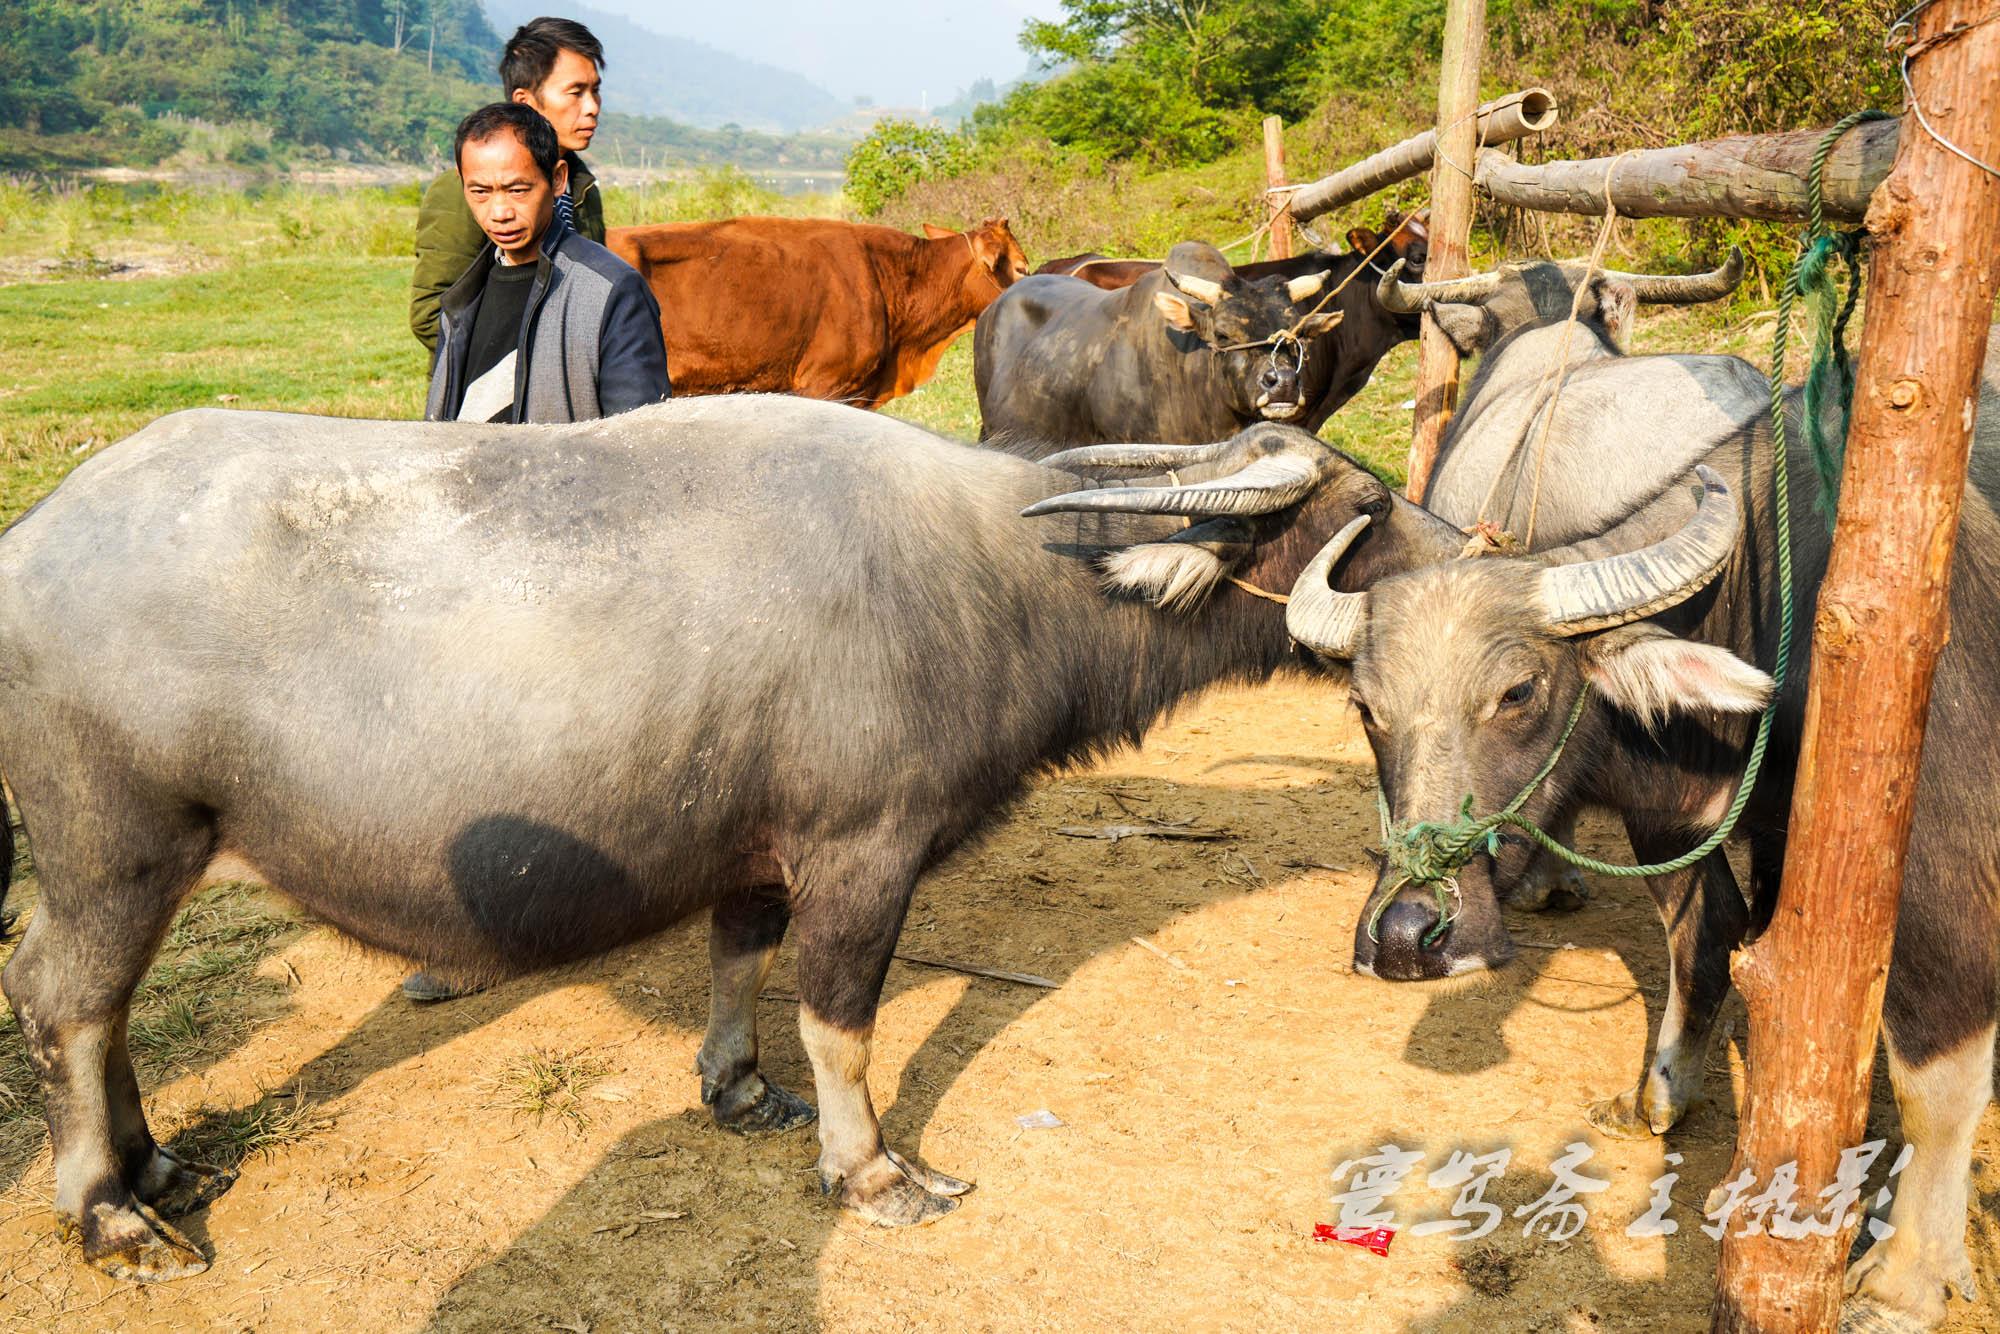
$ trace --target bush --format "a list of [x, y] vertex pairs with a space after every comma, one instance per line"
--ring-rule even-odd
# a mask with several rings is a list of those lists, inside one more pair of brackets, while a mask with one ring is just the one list
[[938, 128], [895, 119], [879, 122], [847, 157], [847, 195], [863, 214], [873, 216], [919, 181], [933, 177], [956, 175], [972, 163], [967, 141], [960, 135]]

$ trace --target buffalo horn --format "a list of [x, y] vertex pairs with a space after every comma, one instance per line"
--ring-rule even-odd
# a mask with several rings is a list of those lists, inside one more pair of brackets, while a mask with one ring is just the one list
[[1414, 283], [1401, 281], [1399, 276], [1405, 267], [1405, 261], [1398, 259], [1378, 281], [1376, 291], [1379, 304], [1390, 313], [1406, 315], [1421, 313], [1430, 303], [1458, 303], [1477, 304], [1496, 291], [1502, 279], [1497, 272], [1476, 274], [1465, 278]]
[[1284, 610], [1284, 631], [1323, 658], [1352, 658], [1362, 639], [1362, 626], [1368, 623], [1368, 595], [1363, 592], [1337, 592], [1329, 581], [1336, 564], [1368, 524], [1367, 514], [1360, 514], [1334, 535], [1292, 583], [1292, 598]]
[[1294, 582], [1287, 607], [1286, 626], [1291, 638], [1322, 656], [1341, 660], [1352, 659], [1367, 617], [1368, 595], [1342, 592], [1330, 588], [1330, 575], [1333, 567], [1371, 519], [1365, 513], [1352, 520], [1328, 542]]
[[1739, 248], [1732, 246], [1729, 255], [1722, 266], [1709, 272], [1685, 275], [1661, 275], [1631, 274], [1609, 271], [1604, 275], [1631, 285], [1641, 303], [1685, 305], [1722, 299], [1734, 290], [1744, 274], [1744, 258]]
[[1171, 269], [1164, 269], [1168, 280], [1183, 293], [1212, 306], [1220, 301], [1223, 295], [1223, 287], [1219, 282], [1190, 275], [1175, 274]]
[[1297, 277], [1287, 281], [1287, 299], [1294, 304], [1301, 303], [1317, 294], [1324, 286], [1327, 276], [1324, 270], [1318, 272]]
[[1109, 468], [1125, 469], [1148, 468], [1171, 470], [1209, 462], [1221, 457], [1230, 447], [1229, 440], [1210, 444], [1188, 445], [1138, 443], [1092, 445], [1068, 449], [1042, 459], [1041, 466], [1070, 471]]
[[1108, 487], [1057, 495], [1021, 510], [1022, 517], [1034, 517], [1059, 512], [1094, 512], [1168, 514], [1193, 517], [1252, 516], [1275, 513], [1307, 497], [1323, 476], [1324, 462], [1305, 453], [1291, 451], [1260, 456], [1234, 473], [1200, 482], [1160, 487]]
[[1741, 526], [1740, 512], [1721, 476], [1704, 466], [1695, 468], [1702, 490], [1694, 513], [1680, 531], [1663, 541], [1638, 550], [1583, 563], [1552, 566], [1543, 571], [1540, 582], [1542, 609], [1552, 631], [1567, 636], [1608, 628], [1647, 617], [1682, 602], [1710, 582], [1734, 550]]

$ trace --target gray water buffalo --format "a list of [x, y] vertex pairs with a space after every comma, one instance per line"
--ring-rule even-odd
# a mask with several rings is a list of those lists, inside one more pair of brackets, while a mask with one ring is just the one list
[[[1717, 444], [1755, 429], [1769, 416], [1770, 394], [1765, 374], [1737, 356], [1693, 354], [1624, 355], [1638, 304], [1690, 305], [1719, 299], [1733, 291], [1744, 273], [1741, 252], [1732, 251], [1725, 264], [1710, 272], [1678, 276], [1597, 272], [1576, 302], [1586, 267], [1577, 262], [1521, 261], [1462, 279], [1415, 283], [1394, 267], [1378, 281], [1377, 300], [1387, 309], [1411, 317], [1427, 311], [1463, 357], [1481, 357], [1443, 439], [1425, 494], [1426, 508], [1463, 528], [1488, 520], [1527, 546], [1552, 546], [1602, 532], [1683, 479]], [[1574, 303], [1579, 311], [1574, 329], [1564, 327]], [[1553, 370], [1564, 367], [1559, 393]]]
[[1211, 246], [1185, 241], [1173, 248], [1163, 266], [1123, 289], [1108, 291], [1067, 276], [1033, 276], [1016, 283], [981, 314], [974, 332], [975, 378], [985, 440], [1029, 439], [1065, 445], [1142, 439], [1192, 444], [1218, 441], [1261, 419], [1299, 424], [1308, 417], [1307, 385], [1325, 370], [1313, 362], [1310, 348], [1343, 321], [1344, 312], [1337, 300], [1317, 309], [1329, 280], [1324, 272], [1246, 280]]
[[[709, 910], [712, 1016], [699, 1058], [702, 1095], [725, 1128], [776, 1132], [812, 1119], [814, 1108], [759, 1075], [754, 1002], [788, 924], [796, 926], [801, 1032], [817, 1085], [823, 1186], [872, 1222], [910, 1225], [942, 1215], [967, 1186], [885, 1147], [865, 1084], [878, 995], [916, 878], [972, 835], [1037, 772], [1139, 738], [1165, 708], [1212, 683], [1260, 680], [1298, 659], [1279, 607], [1224, 580], [1283, 589], [1337, 529], [1365, 514], [1371, 534], [1338, 576], [1351, 587], [1439, 558], [1457, 537], [1309, 434], [1264, 424], [1211, 447], [1120, 446], [1072, 452], [1043, 466], [851, 408], [778, 396], [678, 400], [603, 421], [554, 428], [367, 422], [211, 410], [173, 414], [91, 459], [0, 538], [0, 761], [29, 831], [42, 897], [3, 979], [47, 1101], [59, 1216], [80, 1232], [85, 1258], [116, 1277], [157, 1281], [200, 1271], [206, 1260], [167, 1220], [220, 1194], [230, 1175], [174, 1158], [149, 1133], [125, 1040], [129, 1001], [175, 911], [200, 885], [221, 877], [263, 880], [358, 940], [469, 981], [588, 956]], [[1100, 470], [1168, 475], [1098, 486]]]
[[[1331, 590], [1309, 569], [1289, 609], [1293, 634], [1322, 655], [1352, 663], [1351, 689], [1376, 758], [1389, 819], [1397, 825], [1497, 810], [1526, 788], [1574, 718], [1574, 732], [1522, 811], [1545, 828], [1560, 827], [1586, 804], [1618, 812], [1639, 860], [1666, 861], [1714, 830], [1730, 803], [1771, 682], [1758, 665], [1773, 662], [1779, 624], [1769, 418], [1710, 440], [1692, 478], [1625, 495], [1615, 523], [1536, 557], [1452, 561], [1394, 577], [1360, 595]], [[1971, 1138], [1991, 1094], [2000, 975], [2000, 836], [1994, 831], [1992, 776], [2000, 771], [2000, 517], [2000, 386], [1990, 360], [1951, 587], [1952, 638], [1938, 665], [1884, 1013], [1890, 1069], [1912, 1158], [1897, 1187], [1890, 1235], [1875, 1244], [1847, 1275], [1856, 1308], [1927, 1325], [1942, 1319], [1951, 1290], [1973, 1297], [1973, 1273], [1964, 1244]], [[1592, 1121], [1611, 1134], [1642, 1136], [1671, 1128], [1698, 1093], [1714, 1016], [1729, 987], [1728, 954], [1771, 914], [1800, 739], [1809, 637], [1829, 546], [1809, 455], [1796, 447], [1790, 461], [1799, 647], [1774, 716], [1770, 757], [1740, 826], [1764, 867], [1747, 902], [1720, 850], [1688, 870], [1648, 881], [1667, 932], [1671, 985], [1655, 1052], [1636, 1088], [1593, 1106]], [[1530, 867], [1534, 846], [1510, 830], [1456, 874], [1442, 918], [1433, 894], [1386, 868], [1355, 932], [1355, 967], [1387, 980], [1431, 979], [1499, 966], [1514, 956], [1497, 901]], [[1604, 438], [1597, 489], [1615, 490], [1637, 436]], [[1664, 453], [1686, 457], [1679, 426], [1696, 415], [1685, 404], [1648, 422]], [[1578, 335], [1610, 341], [1600, 320]], [[1338, 540], [1320, 558], [1338, 562]]]

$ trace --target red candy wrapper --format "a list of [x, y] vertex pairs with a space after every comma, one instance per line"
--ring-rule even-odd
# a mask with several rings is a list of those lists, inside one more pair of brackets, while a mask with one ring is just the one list
[[1314, 1241], [1345, 1243], [1366, 1249], [1379, 1256], [1386, 1257], [1396, 1232], [1395, 1228], [1385, 1227], [1374, 1228], [1346, 1227], [1323, 1223], [1315, 1225], [1313, 1236]]

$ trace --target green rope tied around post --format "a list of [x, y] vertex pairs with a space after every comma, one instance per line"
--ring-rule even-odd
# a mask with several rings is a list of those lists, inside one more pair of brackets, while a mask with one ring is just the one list
[[[1838, 139], [1857, 124], [1889, 118], [1886, 113], [1872, 110], [1853, 113], [1834, 125], [1818, 144], [1808, 171], [1809, 225], [1802, 253], [1779, 298], [1774, 348], [1774, 366], [1782, 359], [1794, 300], [1804, 297], [1811, 313], [1813, 344], [1802, 404], [1808, 442], [1820, 482], [1819, 509], [1830, 528], [1833, 522], [1854, 385], [1853, 364], [1846, 347], [1846, 330], [1859, 298], [1861, 282], [1860, 254], [1866, 229], [1838, 232], [1826, 227], [1821, 186], [1824, 165]], [[1831, 266], [1837, 257], [1847, 268], [1847, 289], [1843, 300], [1837, 289]], [[1780, 418], [1779, 382], [1774, 379], [1774, 419]], [[1781, 420], [1777, 438], [1783, 440]]]
[[[1734, 830], [1748, 804], [1767, 753], [1772, 722], [1788, 672], [1793, 636], [1793, 575], [1789, 493], [1788, 436], [1783, 402], [1791, 308], [1811, 276], [1811, 291], [1834, 316], [1821, 326], [1822, 340], [1815, 348], [1815, 367], [1822, 353], [1843, 379], [1841, 438], [1844, 444], [1845, 408], [1853, 383], [1841, 336], [1856, 301], [1858, 233], [1839, 239], [1827, 235], [1821, 198], [1821, 172], [1835, 142], [1856, 124], [1884, 116], [1870, 111], [1849, 115], [1825, 133], [1814, 155], [1807, 182], [1811, 227], [1780, 297], [1770, 373], [1777, 562], [1780, 621], [1773, 671], [1773, 699], [1761, 715], [1733, 800], [1716, 829], [1696, 846], [1672, 860], [1642, 865], [1611, 864], [1566, 847], [1521, 813], [1521, 808], [1553, 771], [1582, 717], [1590, 692], [1586, 683], [1549, 758], [1510, 803], [1485, 817], [1474, 817], [1469, 793], [1454, 820], [1393, 823], [1379, 786], [1377, 796], [1387, 863], [1399, 877], [1378, 900], [1367, 921], [1371, 939], [1388, 905], [1405, 885], [1429, 886], [1436, 895], [1440, 920], [1424, 935], [1424, 946], [1434, 945], [1450, 926], [1457, 873], [1480, 849], [1496, 854], [1500, 827], [1516, 827], [1544, 850], [1585, 871], [1609, 877], [1628, 878], [1671, 874], [1693, 866], [1721, 846]], [[1853, 278], [1844, 304], [1834, 309], [1832, 285], [1825, 272], [1830, 256], [1844, 251]], [[1825, 449], [1816, 430], [1818, 417], [1808, 410], [1809, 438], [1821, 474], [1838, 469], [1838, 445]]]

